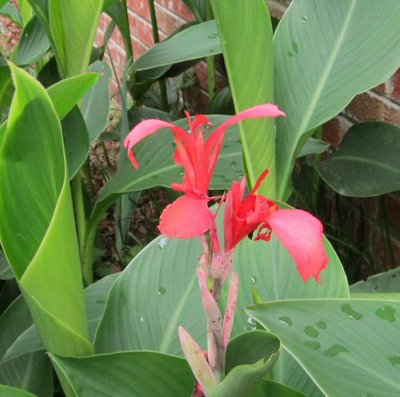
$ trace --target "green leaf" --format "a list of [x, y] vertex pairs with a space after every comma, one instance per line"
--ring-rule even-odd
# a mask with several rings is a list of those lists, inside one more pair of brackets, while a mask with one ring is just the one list
[[103, 0], [86, 0], [83, 2], [80, 0], [71, 0], [67, 2], [60, 0], [49, 0], [49, 21], [52, 38], [56, 49], [56, 54], [59, 66], [65, 76], [70, 77], [85, 72], [88, 66], [98, 23], [103, 4]]
[[194, 389], [194, 379], [185, 360], [173, 356], [160, 354], [155, 352], [121, 352], [117, 353], [76, 359], [51, 356], [53, 362], [61, 379], [64, 388], [70, 389], [72, 393], [67, 397], [101, 397], [118, 396], [141, 397], [145, 396], [158, 397], [166, 397], [189, 396]]
[[[239, 0], [210, 0], [217, 23], [223, 49], [224, 58], [236, 113], [252, 106], [272, 102], [274, 98], [273, 89], [273, 61], [272, 30], [269, 13], [264, 0], [255, 0], [251, 2]], [[275, 129], [273, 120], [264, 118], [257, 120], [249, 120], [241, 123], [240, 128], [246, 174], [248, 178], [248, 183], [252, 187], [265, 168], [270, 168], [269, 181], [260, 187], [259, 192], [274, 199], [276, 194], [275, 165]], [[251, 26], [251, 29], [240, 29], [239, 26]]]
[[335, 299], [337, 300], [311, 300], [274, 302], [250, 307], [245, 310], [266, 328], [278, 336], [282, 344], [296, 359], [312, 378], [325, 395], [343, 396], [368, 395], [384, 397], [395, 396], [400, 393], [399, 373], [400, 357], [400, 322], [398, 316], [400, 312], [400, 302], [384, 301]]
[[52, 397], [53, 381], [51, 365], [47, 358], [43, 352], [33, 354], [29, 353], [12, 360], [6, 360], [4, 356], [7, 349], [18, 337], [23, 332], [31, 325], [32, 319], [27, 306], [21, 295], [13, 301], [0, 317], [0, 383], [2, 383], [17, 387], [21, 387], [39, 394], [42, 397]]
[[108, 352], [132, 350], [151, 350], [178, 355], [182, 355], [178, 334], [178, 327], [183, 326], [204, 349], [206, 337], [206, 323], [201, 303], [201, 299], [196, 276], [197, 259], [201, 252], [200, 242], [196, 240], [169, 240], [165, 237], [159, 237], [150, 244], [137, 255], [115, 282], [108, 297], [104, 314], [97, 331], [95, 342], [96, 351], [101, 353]]
[[90, 147], [89, 135], [85, 121], [78, 107], [76, 105], [62, 121], [63, 136], [68, 167], [68, 174], [70, 179], [72, 179], [80, 169], [85, 161], [89, 153], [89, 145]]
[[43, 351], [40, 352], [30, 353], [12, 360], [0, 363], [0, 383], [19, 388], [22, 388], [36, 394], [41, 397], [53, 397], [53, 368], [48, 358]]
[[363, 280], [356, 283], [351, 286], [350, 289], [352, 293], [369, 293], [373, 294], [386, 293], [396, 293], [400, 292], [400, 285], [399, 281], [400, 275], [400, 267], [369, 277], [366, 281]]
[[99, 75], [96, 73], [85, 73], [80, 75], [65, 79], [58, 82], [49, 87], [47, 91], [54, 105], [60, 120], [62, 120], [83, 97], [94, 84], [98, 81]]
[[330, 146], [330, 144], [322, 140], [310, 137], [301, 149], [297, 156], [298, 158], [314, 154], [321, 154], [325, 152]]
[[105, 129], [108, 123], [110, 101], [109, 94], [109, 85], [111, 78], [111, 72], [110, 68], [106, 62], [97, 61], [89, 67], [89, 70], [93, 72], [100, 73], [100, 77], [97, 82], [89, 92], [84, 97], [81, 110], [89, 133], [90, 142], [93, 142]]
[[380, 122], [367, 122], [353, 125], [347, 132], [338, 150], [330, 155], [327, 160], [312, 163], [324, 181], [334, 190], [342, 195], [356, 197], [367, 197], [376, 196], [395, 191], [400, 190], [400, 127]]
[[0, 280], [6, 280], [11, 279], [14, 277], [11, 269], [2, 251], [0, 249]]
[[52, 103], [44, 88], [27, 73], [11, 64], [12, 71], [16, 92], [12, 103], [5, 136], [0, 151], [0, 214], [2, 221], [0, 225], [1, 244], [15, 275], [46, 346], [49, 351], [70, 355], [91, 353], [91, 345], [87, 340], [86, 321], [83, 303], [83, 292], [80, 271], [80, 262], [69, 185], [66, 168], [60, 124]]
[[400, 2], [389, 0], [377, 2], [373, 0], [357, 1], [348, 0], [338, 1], [296, 0], [290, 6], [278, 26], [274, 37], [275, 81], [276, 100], [278, 105], [288, 116], [277, 119], [277, 176], [279, 183], [278, 198], [282, 199], [285, 195], [296, 155], [307, 138], [306, 132], [322, 124], [333, 117], [345, 107], [355, 95], [376, 86], [390, 77], [399, 66], [400, 38]]
[[[251, 394], [251, 397], [266, 397], [264, 396], [273, 397], [306, 397], [306, 395], [290, 388], [284, 385], [268, 380], [263, 380], [260, 385], [256, 388], [256, 391]], [[308, 394], [307, 397], [311, 397]]]
[[280, 343], [278, 338], [262, 329], [241, 334], [231, 340], [227, 350], [226, 365], [227, 375], [221, 383], [211, 392], [211, 397], [235, 397], [250, 396], [255, 388], [267, 374], [271, 369], [275, 363], [280, 351]]
[[5, 397], [37, 397], [37, 396], [24, 390], [4, 385], [0, 385], [0, 394], [4, 396]]
[[212, 55], [221, 53], [221, 47], [215, 22], [215, 20], [198, 24], [183, 30], [167, 40], [157, 44], [148, 51], [133, 64], [133, 69], [137, 71], [151, 69], [169, 65], [185, 61], [203, 58]]
[[22, 26], [22, 20], [18, 10], [15, 5], [10, 2], [6, 2], [1, 8], [0, 11], [0, 15], [2, 15], [8, 18], [20, 26]]
[[[106, 300], [112, 285], [118, 276], [118, 274], [112, 274], [91, 285], [85, 289], [85, 304], [88, 317], [88, 324], [89, 340], [93, 341], [96, 330], [105, 308]], [[32, 325], [19, 335], [15, 340], [8, 348], [3, 358], [5, 360], [11, 360], [27, 353], [43, 350], [43, 345], [35, 325]]]
[[50, 47], [50, 43], [45, 30], [42, 24], [37, 16], [33, 16], [24, 28], [17, 46], [12, 56], [12, 61], [18, 65], [28, 65], [36, 62], [42, 58], [46, 54]]
[[21, 17], [23, 21], [23, 26], [27, 26], [26, 25], [33, 16], [33, 11], [31, 6], [30, 5], [28, 0], [19, 0], [18, 2], [20, 9]]

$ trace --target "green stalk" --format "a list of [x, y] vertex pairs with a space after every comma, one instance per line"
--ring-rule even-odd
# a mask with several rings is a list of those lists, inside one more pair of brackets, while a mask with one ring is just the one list
[[128, 29], [129, 33], [129, 37], [124, 37], [125, 44], [126, 56], [127, 60], [132, 59], [134, 54], [133, 50], [132, 43], [130, 36], [129, 24], [128, 9], [126, 0], [121, 0], [122, 2], [122, 11], [124, 22], [126, 25]]
[[71, 185], [75, 216], [77, 231], [79, 250], [80, 255], [82, 264], [82, 272], [85, 283], [89, 284], [93, 283], [93, 278], [92, 269], [91, 265], [87, 266], [86, 262], [83, 261], [83, 257], [85, 245], [86, 225], [86, 221], [84, 204], [83, 195], [82, 180], [79, 171], [76, 176], [72, 180]]
[[[209, 101], [211, 102], [214, 97], [215, 97], [216, 93], [216, 79], [215, 74], [216, 70], [215, 63], [215, 56], [209, 56], [207, 58], [208, 80], [208, 91]], [[211, 5], [209, 1], [207, 1], [207, 20], [209, 20], [213, 19], [213, 15]]]
[[[155, 9], [154, 0], [148, 0], [149, 10], [150, 8], [150, 13], [152, 28], [153, 38], [155, 43], [159, 43], [160, 41], [158, 31], [158, 27], [156, 14]], [[161, 97], [162, 106], [163, 110], [168, 112], [169, 110], [166, 83], [164, 79], [163, 79], [159, 81], [159, 82]]]

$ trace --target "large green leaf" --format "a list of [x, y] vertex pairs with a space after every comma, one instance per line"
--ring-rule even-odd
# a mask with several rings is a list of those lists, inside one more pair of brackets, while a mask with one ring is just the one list
[[[91, 285], [85, 289], [85, 305], [88, 316], [88, 325], [89, 339], [93, 342], [96, 330], [104, 311], [106, 300], [112, 285], [118, 276], [118, 274], [114, 274], [106, 277]], [[2, 359], [9, 360], [19, 357], [24, 354], [31, 353], [36, 351], [43, 350], [43, 345], [35, 325], [32, 325], [23, 332], [16, 338], [14, 343], [10, 344]]]
[[12, 56], [12, 61], [19, 65], [27, 65], [37, 61], [50, 49], [50, 43], [45, 30], [42, 24], [37, 16], [33, 16], [25, 27], [21, 35], [21, 37], [15, 50]]
[[[0, 364], [0, 383], [15, 387], [24, 389], [36, 394], [41, 397], [53, 397], [53, 368], [48, 358], [43, 351], [40, 352], [30, 353], [15, 359], [1, 363]], [[0, 390], [0, 395], [3, 396]]]
[[13, 100], [7, 125], [7, 129], [0, 151], [0, 212], [2, 221], [0, 225], [1, 244], [16, 277], [46, 346], [49, 351], [67, 355], [84, 354], [91, 352], [91, 346], [87, 339], [86, 323], [78, 249], [61, 132], [61, 127], [53, 105], [44, 88], [25, 71], [11, 65], [16, 92]]
[[4, 355], [8, 347], [16, 340], [18, 336], [30, 326], [32, 319], [27, 306], [21, 294], [17, 299], [15, 299], [0, 317], [0, 383], [23, 388], [37, 393], [42, 397], [52, 397], [53, 381], [51, 365], [48, 359], [43, 352], [31, 353], [25, 354], [17, 358], [10, 360], [6, 360]]
[[367, 122], [353, 125], [347, 132], [338, 150], [330, 155], [327, 160], [313, 163], [319, 174], [326, 183], [339, 194], [356, 197], [366, 197], [375, 196], [398, 190], [400, 190], [400, 127], [380, 122]]
[[92, 86], [98, 81], [99, 75], [96, 73], [86, 73], [69, 78], [64, 79], [50, 86], [47, 91], [52, 100], [60, 120], [62, 120], [83, 97]]
[[[264, 0], [243, 1], [239, 0], [210, 0], [217, 23], [223, 49], [224, 58], [235, 108], [238, 112], [255, 105], [273, 102], [273, 62], [272, 29], [269, 14]], [[241, 138], [246, 172], [250, 186], [253, 186], [256, 180], [266, 168], [270, 168], [270, 175], [267, 182], [261, 186], [259, 192], [275, 199], [276, 186], [275, 175], [275, 132], [274, 121], [270, 119], [262, 119], [260, 120], [249, 120], [241, 123]], [[251, 29], [244, 28], [251, 26]]]
[[199, 22], [206, 21], [207, 19], [207, 2], [206, 2], [202, 0], [183, 0], [183, 1], [188, 7], [193, 14]]
[[80, 169], [87, 158], [90, 146], [89, 135], [85, 121], [79, 108], [76, 105], [62, 121], [63, 138], [65, 147], [65, 152], [67, 160], [69, 178], [72, 179]]
[[182, 355], [181, 349], [178, 337], [178, 326], [184, 326], [195, 340], [205, 347], [206, 334], [206, 323], [201, 303], [201, 299], [196, 276], [197, 259], [201, 252], [201, 247], [199, 242], [195, 240], [169, 240], [164, 237], [159, 237], [137, 255], [116, 281], [113, 286], [107, 301], [105, 312], [97, 331], [95, 342], [96, 351], [103, 353], [110, 352], [132, 350], [151, 350], [178, 355]]
[[383, 0], [378, 2], [374, 0], [357, 1], [353, 0], [332, 1], [310, 0], [294, 0], [276, 29], [274, 43], [276, 100], [279, 107], [287, 113], [287, 117], [278, 119], [277, 148], [277, 173], [279, 184], [278, 198], [284, 198], [289, 181], [295, 157], [307, 137], [305, 133], [320, 125], [334, 116], [344, 108], [355, 95], [376, 86], [391, 76], [399, 66], [400, 38], [400, 2], [393, 0]]
[[64, 75], [69, 77], [85, 72], [88, 66], [98, 23], [103, 4], [103, 0], [70, 0], [66, 2], [62, 0], [49, 0], [49, 21], [52, 38], [56, 49], [56, 54], [60, 69]]
[[97, 61], [89, 67], [89, 70], [93, 72], [100, 73], [101, 76], [94, 86], [86, 95], [83, 100], [81, 109], [89, 134], [90, 141], [93, 142], [101, 133], [106, 128], [108, 121], [110, 101], [109, 94], [109, 85], [111, 78], [111, 72], [110, 68], [106, 62]]
[[394, 397], [400, 394], [399, 368], [400, 364], [400, 303], [392, 301], [356, 300], [312, 300], [275, 302], [254, 306], [247, 309], [247, 313], [263, 324], [271, 332], [279, 336], [283, 345], [299, 362], [322, 391], [329, 396], [365, 396]]
[[136, 61], [133, 65], [133, 69], [137, 71], [151, 69], [169, 65], [185, 61], [203, 58], [212, 55], [221, 53], [221, 47], [215, 22], [215, 20], [210, 21], [195, 25], [179, 32], [169, 39], [157, 44]]
[[157, 397], [166, 397], [189, 396], [194, 389], [194, 378], [185, 360], [173, 356], [150, 352], [120, 352], [115, 354], [99, 355], [91, 357], [74, 359], [51, 356], [64, 388], [72, 391], [67, 397], [104, 397], [117, 396], [142, 397], [146, 396]]
[[4, 396], [5, 397], [35, 397], [37, 396], [24, 390], [4, 385], [0, 385], [0, 394]]

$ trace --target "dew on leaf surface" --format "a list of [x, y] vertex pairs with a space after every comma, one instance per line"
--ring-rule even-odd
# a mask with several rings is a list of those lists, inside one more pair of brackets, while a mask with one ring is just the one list
[[392, 366], [394, 366], [399, 365], [400, 367], [400, 356], [392, 356], [388, 358], [388, 359]]
[[380, 308], [375, 311], [375, 314], [381, 319], [385, 321], [391, 322], [395, 322], [396, 318], [395, 317], [395, 310], [392, 306], [386, 305], [382, 308]]
[[318, 328], [323, 329], [321, 330], [325, 330], [327, 328], [327, 324], [323, 321], [318, 321], [316, 324]]
[[360, 320], [363, 316], [362, 314], [354, 310], [350, 305], [351, 304], [342, 304], [341, 307], [341, 311], [349, 316], [351, 319], [356, 320]]
[[161, 286], [160, 286], [158, 290], [158, 294], [159, 296], [164, 295], [167, 291], [165, 287]]
[[304, 331], [306, 335], [310, 337], [315, 338], [319, 336], [319, 331], [315, 328], [309, 325], [307, 325], [304, 327]]
[[330, 357], [335, 357], [342, 353], [346, 352], [350, 352], [347, 348], [341, 345], [335, 344], [334, 344], [322, 353], [325, 354], [323, 355]]
[[293, 323], [292, 319], [290, 317], [286, 316], [281, 316], [283, 317], [279, 317], [279, 321], [284, 325], [287, 326], [291, 326]]

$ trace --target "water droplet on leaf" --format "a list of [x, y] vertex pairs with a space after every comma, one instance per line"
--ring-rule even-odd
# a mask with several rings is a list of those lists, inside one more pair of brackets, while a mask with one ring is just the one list
[[251, 282], [253, 286], [255, 286], [257, 282], [257, 278], [254, 276], [251, 277]]
[[340, 353], [349, 352], [350, 352], [347, 348], [341, 345], [333, 344], [335, 345], [330, 346], [327, 350], [323, 352], [324, 355], [330, 357], [335, 357], [339, 355]]
[[158, 243], [159, 248], [162, 249], [165, 247], [168, 241], [168, 238], [166, 237], [161, 237]]
[[160, 286], [158, 290], [158, 295], [160, 296], [165, 294], [167, 290], [166, 289], [165, 287], [161, 286]]
[[141, 316], [139, 320], [141, 321], [139, 322], [144, 322], [144, 318]]
[[375, 314], [381, 319], [385, 321], [391, 322], [395, 322], [396, 318], [395, 317], [395, 309], [391, 306], [385, 305], [384, 307], [377, 310], [376, 310]]
[[313, 350], [319, 350], [321, 346], [319, 342], [315, 341], [307, 341], [303, 343], [305, 344], [304, 345], [309, 348]]
[[349, 316], [351, 319], [356, 320], [360, 320], [363, 316], [363, 315], [357, 312], [348, 304], [342, 304], [341, 307], [341, 311]]
[[400, 365], [400, 356], [392, 356], [388, 358], [388, 359], [392, 366]]
[[286, 316], [281, 316], [283, 317], [279, 317], [279, 321], [284, 325], [287, 326], [291, 326], [293, 323], [292, 319], [290, 317]]
[[323, 321], [318, 321], [317, 324], [316, 324], [318, 328], [325, 330], [327, 328], [327, 324]]
[[308, 325], [304, 327], [304, 331], [307, 336], [314, 338], [318, 337], [319, 333], [319, 331], [315, 328], [311, 326]]
[[308, 17], [306, 16], [302, 16], [301, 21], [305, 23], [306, 22], [308, 22]]

